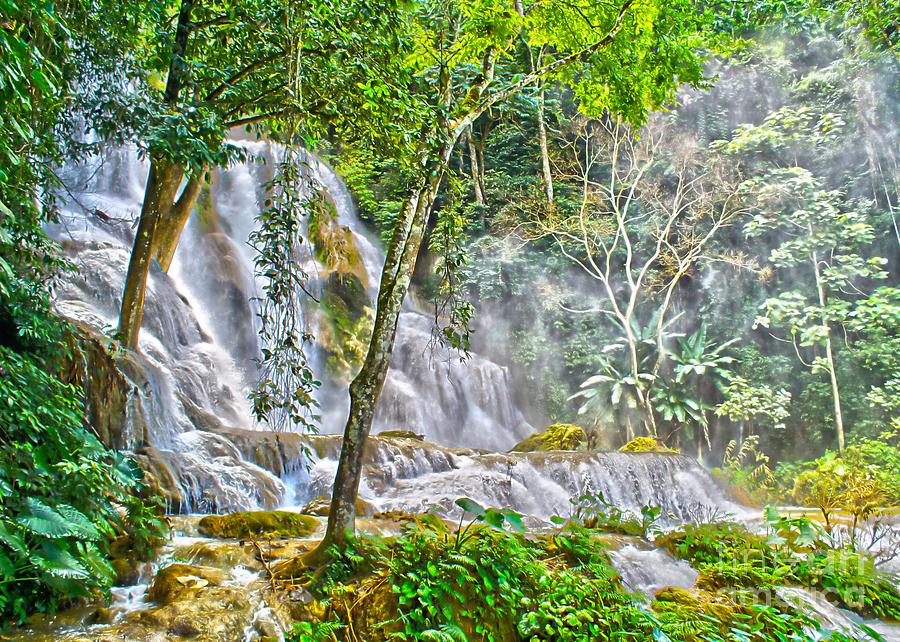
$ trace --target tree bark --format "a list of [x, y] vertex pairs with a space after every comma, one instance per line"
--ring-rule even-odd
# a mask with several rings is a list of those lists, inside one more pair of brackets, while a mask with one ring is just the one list
[[542, 81], [539, 88], [538, 99], [538, 130], [541, 155], [541, 174], [544, 192], [548, 204], [554, 203], [554, 196], [553, 181], [551, 171], [545, 119], [545, 83]]
[[158, 224], [153, 245], [153, 258], [156, 259], [162, 271], [167, 272], [170, 268], [179, 239], [192, 211], [196, 204], [201, 188], [204, 171], [189, 179], [177, 200], [168, 210], [164, 212]]
[[312, 565], [327, 560], [331, 546], [342, 545], [355, 528], [355, 502], [361, 477], [365, 446], [390, 363], [400, 311], [407, 292], [431, 211], [450, 158], [454, 143], [447, 142], [427, 178], [424, 186], [414, 193], [405, 205], [403, 223], [396, 228], [390, 244], [381, 277], [375, 321], [366, 358], [359, 373], [350, 384], [350, 411], [344, 434], [325, 536], [317, 548], [307, 555], [306, 561]]
[[833, 352], [830, 323], [824, 317], [824, 308], [827, 302], [825, 288], [823, 283], [816, 252], [812, 252], [811, 258], [813, 265], [816, 286], [820, 306], [823, 310], [823, 326], [826, 335], [825, 342], [826, 361], [828, 368], [833, 401], [835, 427], [839, 452], [844, 450], [845, 444], [845, 436], [839, 387], [836, 370], [836, 364]]
[[172, 206], [173, 198], [182, 179], [182, 172], [178, 166], [155, 158], [151, 163], [142, 209], [126, 276], [119, 322], [116, 334], [117, 339], [126, 347], [133, 350], [137, 349], [147, 281], [155, 234], [161, 217]]
[[[133, 350], [137, 349], [143, 310], [147, 278], [154, 245], [154, 238], [161, 218], [171, 210], [177, 190], [183, 177], [183, 169], [172, 162], [156, 156], [152, 160], [138, 227], [125, 281], [122, 304], [116, 337], [126, 347]], [[195, 0], [182, 0], [180, 7], [164, 97], [164, 102], [169, 105], [175, 105], [186, 81], [188, 73], [185, 57], [191, 28], [190, 23]]]
[[475, 200], [477, 204], [484, 205], [485, 201], [481, 180], [481, 172], [479, 162], [479, 155], [474, 141], [473, 128], [470, 128], [465, 135], [470, 162], [470, 173], [473, 184]]

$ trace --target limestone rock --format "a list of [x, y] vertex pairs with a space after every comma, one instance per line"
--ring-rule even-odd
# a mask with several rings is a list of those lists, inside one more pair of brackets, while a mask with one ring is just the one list
[[385, 430], [378, 433], [379, 437], [406, 439], [410, 439], [418, 441], [424, 441], [424, 435], [415, 433], [416, 432], [405, 430]]
[[292, 512], [274, 510], [276, 511], [258, 511], [240, 512], [223, 515], [209, 515], [199, 521], [199, 533], [212, 537], [241, 539], [258, 538], [307, 538], [318, 526], [319, 522], [312, 517]]
[[179, 599], [183, 598], [184, 594], [201, 589], [207, 586], [221, 586], [226, 581], [227, 577], [223, 570], [208, 567], [176, 563], [159, 570], [148, 592], [149, 599], [160, 604], [170, 604]]

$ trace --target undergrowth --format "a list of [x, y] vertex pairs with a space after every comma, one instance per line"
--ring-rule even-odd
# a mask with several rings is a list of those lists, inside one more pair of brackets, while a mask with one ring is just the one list
[[[824, 639], [808, 637], [815, 623], [779, 600], [768, 603], [759, 599], [754, 580], [719, 577], [735, 590], [716, 593], [709, 585], [689, 590], [669, 588], [649, 597], [630, 592], [611, 563], [602, 532], [572, 520], [546, 536], [517, 532], [515, 517], [501, 520], [495, 517], [475, 521], [456, 533], [411, 521], [393, 538], [358, 537], [333, 563], [308, 578], [315, 600], [296, 616], [305, 620], [288, 639], [297, 642], [352, 639], [381, 640], [433, 640], [443, 642], [595, 642], [630, 640], [735, 642]], [[707, 573], [725, 555], [747, 555], [749, 569], [757, 572], [756, 559], [772, 564], [783, 557], [763, 539], [730, 524], [686, 528], [662, 539], [676, 555], [690, 559]], [[789, 573], [810, 573], [810, 567], [790, 566]], [[782, 575], [778, 582], [799, 580], [800, 575]], [[760, 571], [763, 583], [777, 583]]]

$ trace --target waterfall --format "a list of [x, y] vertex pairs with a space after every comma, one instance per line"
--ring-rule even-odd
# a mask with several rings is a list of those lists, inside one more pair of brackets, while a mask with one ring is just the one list
[[[225, 433], [232, 429], [260, 430], [251, 413], [247, 394], [255, 382], [255, 359], [259, 353], [254, 298], [261, 289], [253, 274], [253, 250], [246, 244], [264, 195], [262, 186], [271, 176], [279, 148], [267, 142], [245, 142], [248, 160], [213, 174], [210, 209], [217, 215], [201, 224], [194, 215], [185, 230], [169, 274], [151, 267], [133, 386], [147, 429], [130, 434], [126, 446], [140, 450], [176, 481], [181, 493], [177, 510], [217, 512], [280, 504], [287, 490], [277, 475], [248, 460]], [[444, 445], [506, 449], [531, 431], [513, 403], [506, 369], [474, 353], [464, 365], [457, 356], [431, 342], [431, 319], [408, 304], [401, 315], [394, 358], [377, 412], [373, 434], [385, 429], [411, 430]], [[96, 328], [112, 330], [116, 323], [136, 220], [141, 205], [148, 166], [132, 148], [119, 148], [84, 163], [63, 168], [64, 191], [59, 222], [48, 226], [48, 233], [59, 241], [77, 269], [59, 283], [55, 306], [63, 315]], [[384, 257], [357, 217], [351, 197], [341, 181], [325, 164], [310, 155], [309, 170], [327, 188], [335, 204], [341, 225], [351, 230], [360, 249], [373, 298]], [[349, 401], [345, 382], [329, 381], [315, 353], [312, 360], [324, 385], [322, 432], [342, 432]], [[301, 259], [314, 276], [318, 268], [308, 254]]]
[[[606, 502], [638, 516], [643, 505], [652, 504], [661, 508], [661, 523], [668, 524], [702, 519], [713, 511], [741, 517], [748, 513], [745, 508], [732, 502], [695, 460], [681, 455], [646, 453], [586, 452], [489, 453], [468, 449], [455, 449], [410, 439], [375, 437], [367, 445], [360, 498], [370, 506], [371, 512], [400, 511], [406, 513], [433, 512], [450, 517], [458, 516], [455, 499], [469, 497], [486, 506], [505, 507], [544, 520], [554, 515], [569, 516], [571, 508], [570, 499], [586, 494], [603, 497]], [[311, 474], [286, 481], [290, 485], [300, 486], [295, 495], [298, 504], [318, 496], [329, 495], [337, 464], [340, 442], [334, 437], [311, 437], [312, 449], [317, 455]]]

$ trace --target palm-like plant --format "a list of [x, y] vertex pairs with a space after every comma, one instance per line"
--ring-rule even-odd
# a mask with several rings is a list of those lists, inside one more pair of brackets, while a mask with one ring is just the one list
[[736, 360], [725, 352], [739, 339], [732, 339], [723, 343], [718, 343], [708, 337], [708, 326], [702, 322], [700, 327], [688, 337], [677, 337], [676, 348], [667, 352], [666, 357], [673, 363], [672, 376], [654, 390], [652, 398], [654, 408], [665, 421], [675, 421], [687, 427], [690, 439], [694, 437], [693, 428], [698, 428], [702, 433], [703, 440], [698, 439], [698, 455], [702, 450], [702, 441], [711, 446], [707, 411], [713, 410], [714, 406], [705, 399], [704, 390], [708, 391], [711, 386], [722, 392], [731, 375], [728, 366]]
[[737, 338], [719, 344], [708, 338], [708, 326], [704, 321], [696, 331], [687, 337], [677, 337], [677, 350], [670, 352], [669, 357], [674, 363], [675, 382], [682, 383], [697, 377], [710, 377], [720, 391], [729, 378], [729, 371], [727, 366], [735, 362], [735, 358], [724, 353], [726, 349], [737, 342]]
[[[632, 318], [630, 332], [623, 331], [623, 338], [604, 347], [600, 371], [583, 382], [578, 392], [571, 396], [570, 400], [581, 399], [582, 403], [578, 410], [578, 415], [591, 414], [601, 423], [624, 425], [626, 429], [626, 439], [630, 441], [635, 435], [634, 422], [643, 419], [645, 424], [653, 425], [646, 415], [653, 412], [652, 406], [647, 402], [650, 389], [657, 377], [652, 371], [657, 359], [658, 344], [656, 338], [658, 319], [655, 315], [644, 326]], [[633, 346], [637, 368], [632, 363], [631, 352]], [[664, 327], [664, 331], [675, 320], [671, 319]]]

